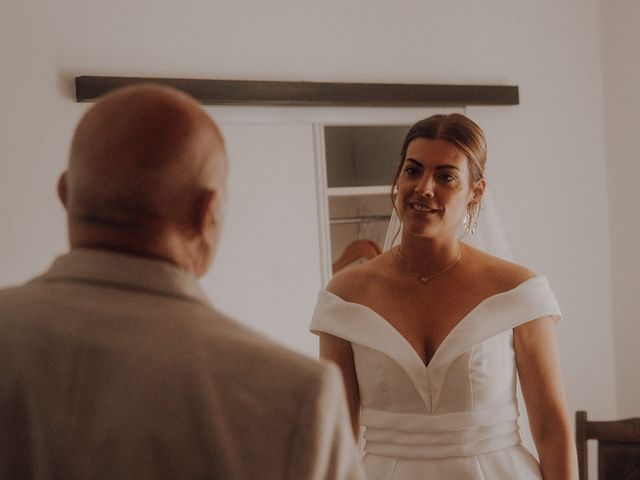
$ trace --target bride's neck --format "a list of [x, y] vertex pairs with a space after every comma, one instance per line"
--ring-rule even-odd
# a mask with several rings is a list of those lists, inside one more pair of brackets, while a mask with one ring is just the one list
[[460, 254], [462, 246], [457, 237], [453, 236], [449, 237], [427, 238], [403, 233], [399, 248], [404, 259], [414, 268], [424, 271], [431, 270], [435, 268], [444, 267], [456, 259]]

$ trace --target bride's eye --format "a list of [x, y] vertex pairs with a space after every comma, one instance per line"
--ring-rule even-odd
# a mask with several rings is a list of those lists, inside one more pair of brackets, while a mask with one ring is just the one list
[[405, 167], [403, 170], [408, 176], [412, 176], [417, 174], [418, 172], [418, 168], [410, 165], [410, 166]]
[[438, 177], [439, 179], [444, 181], [448, 183], [451, 182], [455, 181], [457, 179], [454, 175], [447, 173], [440, 173]]

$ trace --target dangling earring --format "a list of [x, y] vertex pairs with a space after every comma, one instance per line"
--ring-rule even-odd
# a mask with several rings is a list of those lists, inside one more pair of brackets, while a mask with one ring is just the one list
[[464, 230], [464, 236], [469, 235], [469, 236], [473, 235], [476, 231], [478, 227], [478, 223], [476, 219], [478, 211], [478, 203], [474, 202], [467, 207], [467, 212], [464, 217], [463, 222]]
[[463, 222], [463, 228], [464, 236], [470, 235], [468, 236], [470, 236], [474, 234], [477, 226], [477, 222], [472, 222], [471, 216], [467, 213], [464, 217]]

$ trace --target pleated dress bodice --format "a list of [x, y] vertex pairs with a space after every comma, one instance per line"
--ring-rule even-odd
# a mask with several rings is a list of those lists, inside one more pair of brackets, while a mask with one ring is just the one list
[[[538, 463], [522, 445], [518, 429], [517, 383], [512, 328], [532, 320], [549, 315], [560, 318], [560, 309], [545, 277], [533, 277], [513, 289], [486, 298], [462, 319], [444, 339], [427, 365], [403, 336], [385, 319], [367, 306], [349, 302], [326, 290], [320, 292], [311, 327], [313, 333], [323, 332], [348, 340], [352, 346], [361, 402], [361, 424], [365, 427], [363, 463], [370, 479], [456, 478], [465, 479], [540, 478]], [[515, 477], [513, 468], [519, 468]]]

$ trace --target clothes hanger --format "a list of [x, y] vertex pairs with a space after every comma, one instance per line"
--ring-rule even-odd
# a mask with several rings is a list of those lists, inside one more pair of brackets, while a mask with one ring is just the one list
[[340, 257], [332, 264], [332, 272], [334, 273], [362, 258], [369, 260], [380, 254], [381, 250], [374, 241], [363, 239], [359, 239], [350, 243], [345, 249]]

